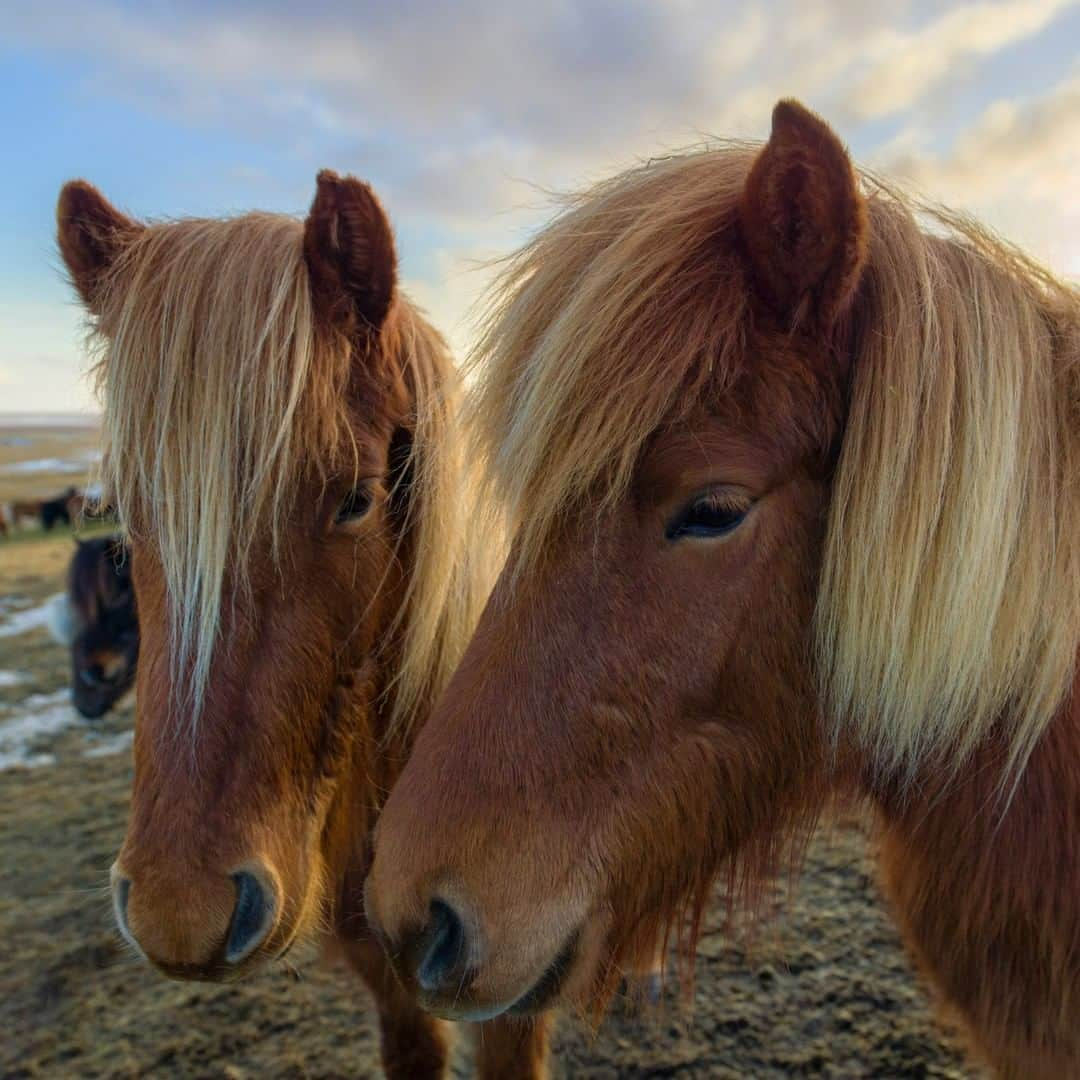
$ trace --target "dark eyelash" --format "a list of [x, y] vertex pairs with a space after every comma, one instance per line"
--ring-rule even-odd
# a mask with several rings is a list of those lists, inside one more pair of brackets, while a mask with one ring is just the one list
[[740, 525], [750, 508], [750, 503], [720, 492], [709, 492], [698, 496], [682, 509], [669, 524], [666, 533], [668, 540], [674, 540], [685, 537], [719, 537], [731, 532]]
[[354, 489], [343, 499], [335, 514], [334, 520], [335, 524], [343, 524], [349, 521], [361, 518], [369, 511], [372, 503], [372, 495], [370, 490], [366, 485]]

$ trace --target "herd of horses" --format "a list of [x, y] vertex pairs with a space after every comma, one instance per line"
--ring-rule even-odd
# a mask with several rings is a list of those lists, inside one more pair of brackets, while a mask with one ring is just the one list
[[92, 501], [75, 487], [69, 487], [61, 494], [52, 498], [39, 500], [18, 500], [0, 504], [0, 536], [8, 536], [22, 526], [39, 525], [47, 532], [59, 524], [74, 526], [94, 509]]
[[600, 1016], [616, 985], [675, 941], [689, 954], [714, 884], [752, 909], [768, 876], [794, 859], [831, 799], [860, 798], [878, 820], [882, 882], [910, 953], [977, 1058], [1006, 1078], [1056, 1078], [1080, 1073], [1080, 708], [1075, 662], [1080, 634], [1080, 293], [962, 215], [920, 203], [852, 162], [831, 128], [797, 103], [780, 102], [766, 144], [728, 143], [645, 163], [580, 194], [503, 267], [466, 380], [460, 380], [443, 340], [399, 287], [392, 227], [368, 185], [324, 171], [305, 220], [267, 213], [144, 224], [119, 212], [85, 181], [67, 183], [58, 203], [58, 246], [98, 336], [107, 494], [119, 510], [138, 617], [137, 713], [130, 823], [111, 876], [115, 919], [126, 940], [159, 971], [180, 978], [232, 980], [284, 955], [298, 939], [324, 931], [374, 991], [388, 1076], [444, 1076], [448, 1019], [481, 1023], [476, 1065], [482, 1077], [542, 1075], [553, 1008]]

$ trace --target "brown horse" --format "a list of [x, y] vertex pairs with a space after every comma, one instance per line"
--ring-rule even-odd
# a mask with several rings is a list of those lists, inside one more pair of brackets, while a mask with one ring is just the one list
[[4, 513], [12, 530], [29, 523], [37, 524], [41, 518], [42, 501], [16, 500], [8, 504], [4, 509]]
[[[746, 896], [790, 856], [833, 792], [866, 795], [881, 819], [885, 884], [909, 947], [979, 1051], [1007, 1077], [1080, 1075], [1080, 699], [1074, 679], [1080, 624], [1080, 300], [1076, 291], [961, 216], [919, 204], [869, 174], [856, 172], [832, 130], [796, 103], [780, 103], [765, 148], [734, 143], [649, 163], [587, 192], [508, 264], [481, 349], [476, 421], [492, 499], [515, 531], [515, 546], [462, 662], [418, 741], [381, 818], [367, 909], [422, 1004], [448, 1017], [526, 1012], [554, 1001], [598, 1002], [647, 939], [673, 930], [692, 942], [711, 883], [723, 875]], [[447, 933], [458, 942], [454, 962], [437, 963]]]
[[[307, 220], [268, 214], [144, 225], [119, 213], [85, 182], [68, 183], [58, 200], [59, 245], [73, 280], [95, 323], [104, 411], [106, 500], [117, 508], [130, 546], [140, 625], [134, 786], [129, 826], [112, 874], [116, 921], [127, 940], [160, 971], [179, 978], [230, 980], [284, 954], [298, 938], [325, 927], [377, 996], [385, 1070], [396, 1077], [441, 1077], [446, 1066], [446, 1032], [400, 989], [364, 920], [361, 896], [378, 810], [473, 624], [485, 576], [465, 559], [463, 520], [468, 487], [457, 443], [455, 374], [442, 340], [397, 288], [395, 247], [388, 219], [368, 185], [324, 171]], [[483, 1076], [540, 1074], [545, 1056], [545, 1024], [497, 1021], [483, 1029], [477, 1059]]]

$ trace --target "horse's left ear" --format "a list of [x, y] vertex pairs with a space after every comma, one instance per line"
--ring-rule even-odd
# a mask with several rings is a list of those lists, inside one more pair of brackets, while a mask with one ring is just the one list
[[313, 298], [325, 317], [350, 331], [356, 324], [356, 316], [371, 329], [379, 329], [385, 319], [393, 299], [397, 275], [395, 246], [391, 227], [386, 214], [370, 186], [352, 177], [341, 177], [329, 170], [323, 170], [317, 177], [317, 192], [305, 224], [304, 251], [311, 279]]
[[804, 324], [810, 319], [822, 327], [830, 327], [851, 303], [865, 261], [868, 235], [866, 207], [850, 160], [842, 143], [825, 122], [796, 101], [782, 100], [773, 108], [771, 137], [753, 164], [740, 201], [740, 227], [755, 282], [765, 301], [790, 325]]
[[99, 287], [116, 259], [127, 245], [143, 230], [144, 226], [116, 210], [95, 187], [83, 180], [72, 180], [65, 184], [60, 193], [57, 208], [57, 236], [59, 249], [76, 288], [90, 312], [96, 314]]

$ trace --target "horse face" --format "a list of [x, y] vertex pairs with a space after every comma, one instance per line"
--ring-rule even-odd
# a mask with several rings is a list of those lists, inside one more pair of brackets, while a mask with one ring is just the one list
[[[371, 801], [362, 791], [342, 790], [341, 778], [364, 768], [380, 733], [369, 724], [372, 701], [382, 689], [376, 663], [400, 589], [400, 521], [394, 518], [392, 447], [402, 443], [397, 419], [409, 405], [397, 365], [384, 357], [380, 335], [395, 289], [395, 258], [389, 224], [370, 188], [325, 173], [306, 224], [271, 216], [145, 227], [120, 215], [84, 182], [69, 183], [60, 197], [59, 242], [71, 275], [108, 345], [105, 423], [116, 424], [138, 464], [113, 475], [119, 510], [129, 528], [141, 634], [134, 757], [135, 777], [128, 831], [113, 870], [113, 903], [121, 931], [159, 970], [183, 978], [231, 979], [283, 951], [320, 917], [328, 861], [362, 843]], [[355, 799], [354, 836], [326, 826], [332, 804]], [[178, 646], [179, 626], [188, 615], [196, 624], [194, 653]], [[186, 400], [175, 414], [156, 402]], [[171, 358], [168, 370], [156, 367], [158, 354]]]
[[[354, 837], [329, 837], [323, 832], [333, 801], [351, 796], [340, 792], [340, 780], [372, 757], [375, 737], [368, 715], [379, 688], [373, 658], [400, 583], [382, 468], [371, 461], [371, 478], [358, 491], [345, 483], [304, 491], [311, 505], [289, 529], [276, 555], [265, 538], [252, 558], [250, 595], [231, 598], [221, 624], [221, 640], [199, 717], [192, 731], [178, 731], [174, 703], [180, 695], [171, 672], [165, 579], [154, 543], [136, 540], [133, 559], [142, 626], [135, 747], [135, 782], [128, 831], [114, 871], [120, 920], [147, 956], [169, 974], [230, 978], [283, 951], [319, 917], [330, 843], [353, 843]], [[174, 897], [183, 897], [192, 907], [165, 915]]]
[[[801, 813], [823, 758], [811, 657], [811, 630], [835, 443], [842, 411], [842, 379], [818, 331], [844, 306], [853, 271], [826, 259], [819, 276], [805, 276], [822, 252], [798, 250], [810, 242], [842, 262], [858, 252], [858, 243], [818, 243], [839, 200], [812, 198], [819, 183], [828, 191], [839, 143], [821, 147], [823, 124], [805, 116], [806, 131], [789, 132], [781, 115], [780, 142], [759, 159], [792, 175], [748, 178], [770, 198], [792, 199], [764, 215], [779, 237], [775, 250], [789, 264], [757, 277], [752, 262], [768, 245], [739, 244], [747, 280], [761, 280], [733, 369], [739, 376], [693, 409], [651, 431], [617, 502], [568, 507], [536, 555], [517, 566], [513, 553], [461, 664], [416, 745], [379, 822], [375, 860], [367, 888], [369, 920], [379, 927], [403, 977], [426, 1007], [452, 1018], [531, 1012], [561, 998], [580, 1005], [610, 993], [621, 968], [632, 967], [671, 924], [702, 905], [709, 883], [736, 853], [771, 858], [776, 825]], [[626, 380], [641, 378], [628, 354]], [[784, 221], [808, 208], [813, 220]], [[752, 194], [747, 219], [762, 209]]]
[[112, 542], [91, 541], [81, 545], [72, 565], [68, 591], [77, 630], [71, 642], [73, 703], [83, 716], [94, 720], [108, 712], [134, 683], [139, 643], [139, 634], [130, 561]]
[[[670, 897], [693, 891], [701, 876], [769, 824], [816, 767], [815, 694], [809, 663], [811, 622], [828, 484], [803, 460], [780, 456], [769, 441], [734, 434], [727, 418], [702, 416], [691, 428], [657, 440], [644, 461], [631, 498], [597, 521], [583, 515], [559, 535], [542, 566], [525, 580], [506, 572], [435, 715], [425, 728], [379, 823], [376, 863], [369, 887], [369, 912], [402, 958], [403, 973], [427, 1007], [447, 1016], [476, 1019], [511, 1006], [518, 1012], [544, 1008], [557, 992], [579, 1001], [595, 994], [614, 950], [625, 966], [644, 961], [654, 931], [648, 912], [666, 909]], [[459, 956], [444, 973], [431, 959], [431, 912], [449, 912]]]

